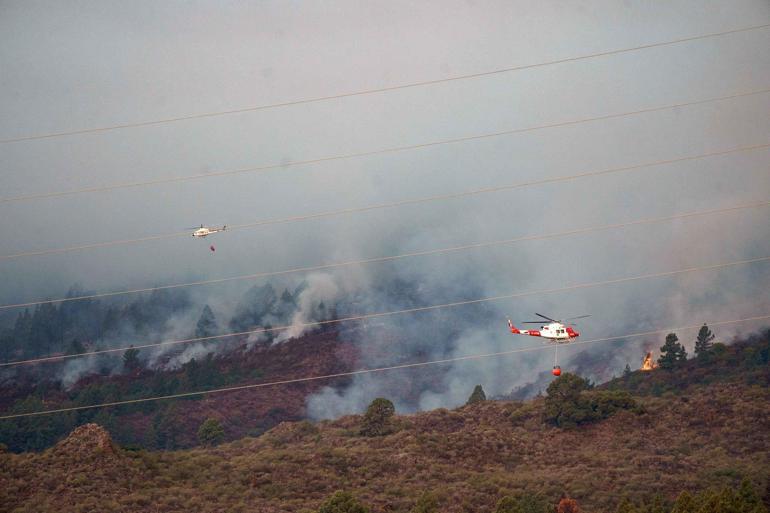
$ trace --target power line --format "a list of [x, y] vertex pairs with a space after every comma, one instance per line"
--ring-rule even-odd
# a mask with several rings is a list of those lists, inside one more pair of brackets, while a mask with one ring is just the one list
[[288, 274], [326, 270], [356, 265], [362, 265], [392, 261], [414, 257], [427, 256], [510, 244], [519, 242], [541, 240], [583, 234], [600, 231], [708, 215], [730, 213], [741, 210], [770, 206], [770, 201], [760, 201], [728, 207], [689, 212], [660, 217], [640, 219], [632, 221], [587, 227], [546, 234], [537, 234], [499, 240], [483, 242], [377, 257], [286, 269], [233, 276], [228, 277], [167, 285], [85, 295], [12, 304], [0, 305], [0, 310], [27, 307], [45, 304], [61, 303], [117, 296], [162, 290], [216, 284], [234, 281], [254, 279]]
[[[551, 349], [550, 345], [536, 346], [492, 353], [469, 355], [430, 361], [418, 362], [323, 375], [280, 380], [271, 382], [234, 386], [215, 389], [166, 395], [80, 406], [0, 416], [0, 420], [44, 415], [89, 409], [115, 406], [214, 394], [259, 388], [301, 383], [404, 369], [421, 367], [510, 355], [525, 352]], [[699, 329], [702, 325], [685, 326], [632, 333], [616, 336], [569, 343], [568, 346], [576, 346], [652, 335], [669, 332]], [[748, 318], [711, 322], [710, 326], [717, 326], [769, 319], [770, 315], [762, 315]]]
[[770, 24], [765, 24], [748, 27], [734, 29], [626, 48], [606, 51], [531, 64], [498, 69], [477, 73], [460, 75], [439, 79], [415, 82], [398, 85], [337, 94], [248, 107], [244, 108], [188, 115], [141, 122], [117, 124], [110, 126], [23, 136], [0, 140], [0, 144], [46, 139], [150, 126], [245, 113], [290, 106], [314, 103], [366, 95], [383, 93], [456, 81], [471, 79], [584, 60], [667, 46], [767, 28]]
[[[770, 143], [767, 143], [705, 153], [626, 166], [597, 170], [581, 173], [499, 186], [398, 201], [301, 215], [270, 219], [228, 226], [229, 231], [270, 225], [284, 224], [351, 214], [447, 200], [550, 184], [606, 175], [658, 166], [769, 148]], [[0, 261], [35, 256], [39, 256], [143, 242], [190, 236], [190, 231], [149, 236], [138, 238], [107, 241], [67, 247], [36, 250], [4, 255], [0, 255]]]
[[248, 173], [262, 172], [291, 167], [321, 163], [422, 149], [431, 147], [504, 136], [552, 128], [564, 127], [584, 123], [605, 120], [686, 107], [745, 97], [769, 93], [770, 89], [763, 89], [717, 97], [637, 110], [633, 111], [579, 119], [490, 133], [441, 140], [411, 145], [393, 147], [347, 154], [322, 157], [313, 159], [274, 164], [199, 174], [100, 186], [94, 186], [64, 191], [57, 191], [0, 198], [0, 203], [7, 203], [66, 196], [87, 193], [105, 192], [122, 189], [183, 182], [208, 178], [234, 175]]
[[276, 327], [263, 328], [226, 334], [142, 344], [118, 348], [104, 349], [74, 354], [50, 356], [24, 360], [13, 361], [0, 363], [0, 368], [20, 365], [41, 363], [124, 351], [128, 349], [141, 349], [224, 339], [262, 333], [277, 332], [299, 327], [303, 328], [316, 327], [407, 314], [417, 313], [490, 302], [535, 295], [569, 291], [649, 279], [730, 267], [768, 261], [770, 256], [754, 258], [729, 262], [647, 274], [572, 285], [556, 288], [536, 290], [442, 304], [411, 308], [393, 311], [364, 314], [329, 320], [298, 323]]

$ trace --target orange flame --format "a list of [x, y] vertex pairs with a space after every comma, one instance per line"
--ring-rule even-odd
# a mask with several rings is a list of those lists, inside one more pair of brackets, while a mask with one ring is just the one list
[[645, 357], [641, 368], [642, 371], [648, 371], [653, 370], [656, 366], [656, 365], [652, 358], [652, 353], [648, 352]]

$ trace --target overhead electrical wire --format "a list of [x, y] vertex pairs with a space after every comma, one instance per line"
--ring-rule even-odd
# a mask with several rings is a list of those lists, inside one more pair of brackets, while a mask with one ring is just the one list
[[546, 129], [570, 126], [585, 123], [619, 118], [716, 102], [769, 93], [770, 88], [763, 89], [737, 93], [729, 95], [641, 109], [633, 111], [579, 119], [495, 132], [440, 140], [410, 145], [384, 148], [374, 150], [295, 161], [191, 175], [164, 178], [100, 186], [93, 186], [77, 189], [20, 195], [0, 198], [0, 203], [9, 203], [89, 193], [105, 192], [123, 189], [183, 182], [208, 178], [269, 171], [291, 167], [409, 151], [464, 142], [517, 134]]
[[[519, 297], [593, 287], [768, 261], [770, 256], [736, 261], [568, 286], [387, 312], [381, 312], [336, 319], [212, 336], [93, 351], [72, 355], [63, 355], [1, 363], [2, 367], [88, 356], [126, 350], [229, 338], [251, 334], [280, 331], [295, 327], [312, 327], [462, 306]], [[0, 144], [60, 137], [170, 123], [371, 94], [472, 78], [622, 53], [769, 27], [770, 24], [762, 25], [600, 53], [480, 73], [322, 97], [312, 98], [235, 110], [215, 112], [129, 124], [36, 135], [0, 140]], [[172, 178], [12, 197], [0, 199], [0, 203], [13, 202], [184, 181], [249, 172], [416, 149], [592, 121], [766, 93], [769, 89], [719, 98], [573, 121], [409, 146], [267, 166]], [[770, 202], [757, 202], [752, 204], [600, 226], [550, 234], [482, 243], [303, 268], [158, 287], [12, 305], [1, 305], [0, 309], [119, 295], [145, 291], [224, 282], [233, 280], [376, 262], [483, 247], [520, 241], [562, 236], [587, 232], [762, 206], [767, 206]], [[509, 355], [529, 351], [549, 349], [547, 345], [540, 346], [374, 368], [317, 376], [311, 376], [192, 392], [119, 401], [0, 416], [1, 420], [164, 400], [315, 381]], [[235, 225], [233, 229], [289, 222], [461, 197], [638, 168], [762, 148], [770, 145], [760, 145], [703, 155], [547, 180], [390, 203]], [[114, 241], [84, 246], [0, 256], [3, 259], [132, 242], [146, 241], [179, 236], [181, 234], [166, 234], [125, 241]], [[649, 335], [670, 331], [697, 329], [698, 325], [663, 329], [576, 342], [569, 345], [574, 346]], [[713, 326], [769, 319], [770, 314], [748, 318], [711, 322]]]
[[[278, 224], [285, 224], [351, 214], [461, 198], [524, 188], [638, 170], [646, 168], [758, 150], [770, 148], [770, 143], [707, 152], [701, 154], [597, 170], [574, 174], [497, 186], [452, 193], [371, 205], [278, 218], [268, 219], [242, 224], [228, 225], [228, 231]], [[189, 231], [185, 231], [135, 238], [100, 242], [74, 246], [27, 251], [13, 254], [0, 255], [0, 261], [36, 256], [40, 256], [143, 242], [191, 236]]]
[[299, 327], [303, 328], [318, 327], [392, 316], [424, 312], [523, 297], [584, 289], [690, 273], [721, 269], [755, 263], [770, 261], [770, 256], [739, 260], [723, 263], [692, 267], [670, 271], [664, 271], [629, 277], [577, 284], [555, 288], [528, 291], [490, 297], [390, 311], [364, 314], [329, 320], [308, 322], [275, 327], [262, 328], [225, 334], [141, 344], [133, 344], [126, 347], [103, 349], [72, 354], [58, 355], [22, 360], [4, 362], [0, 363], [0, 368], [29, 364], [36, 364], [125, 351], [129, 349], [140, 349], [218, 340], [262, 333], [272, 333]]
[[351, 266], [385, 262], [415, 257], [435, 255], [510, 244], [519, 242], [540, 240], [584, 234], [601, 231], [709, 215], [730, 213], [743, 210], [770, 206], [770, 201], [758, 201], [729, 207], [687, 212], [667, 216], [639, 219], [625, 222], [592, 226], [545, 234], [528, 235], [512, 238], [410, 252], [393, 255], [291, 268], [282, 270], [239, 275], [220, 278], [126, 290], [99, 293], [61, 298], [0, 305], [0, 310], [35, 306], [44, 304], [63, 303], [171, 289], [216, 284], [234, 281], [241, 281], [283, 275], [334, 269]]
[[[442, 359], [402, 364], [322, 375], [287, 379], [190, 392], [125, 400], [31, 412], [13, 414], [0, 416], [0, 420], [29, 417], [116, 406], [207, 395], [253, 389], [303, 383], [382, 372], [458, 362], [505, 356], [519, 353], [551, 349], [552, 345], [540, 345], [491, 353], [469, 355]], [[580, 346], [584, 345], [653, 335], [670, 332], [699, 329], [703, 325], [690, 325], [630, 333], [622, 335], [574, 342], [569, 343], [566, 347]], [[737, 319], [709, 322], [710, 327], [770, 319], [770, 314]]]
[[[336, 319], [212, 336], [101, 350], [71, 355], [61, 355], [0, 364], [6, 366], [54, 361], [126, 350], [228, 338], [250, 334], [279, 331], [295, 327], [311, 327], [448, 308], [539, 294], [558, 292], [722, 268], [739, 265], [768, 261], [770, 257], [757, 258], [568, 286], [387, 312], [381, 312]], [[184, 121], [384, 92], [479, 77], [674, 44], [770, 27], [766, 24], [670, 41], [493, 71], [342, 94], [239, 109], [142, 122], [0, 140], [0, 144], [68, 136]], [[155, 180], [5, 198], [0, 198], [0, 203], [13, 202], [191, 180], [272, 169], [410, 150], [593, 121], [767, 93], [770, 89], [722, 97], [598, 117], [408, 146], [266, 166]], [[770, 202], [757, 202], [752, 204], [588, 228], [537, 236], [532, 236], [355, 261], [181, 284], [13, 305], [0, 306], [6, 308], [118, 295], [160, 289], [197, 285], [294, 272], [384, 261], [550, 237], [555, 237], [587, 232], [762, 206], [767, 206]], [[210, 394], [304, 382], [492, 357], [545, 349], [548, 345], [500, 352], [413, 363], [318, 376], [314, 376], [177, 394], [1, 416], [0, 419], [8, 419]], [[233, 229], [289, 222], [461, 197], [609, 173], [768, 147], [769, 145], [758, 145], [707, 154], [571, 176], [419, 199], [270, 220], [232, 226]], [[0, 256], [4, 259], [125, 243], [154, 240], [189, 234], [182, 232], [176, 234], [159, 235], [124, 241], [113, 241], [84, 246]], [[635, 333], [572, 343], [571, 346], [649, 335], [673, 330], [696, 329], [701, 325]], [[768, 319], [770, 315], [713, 322], [711, 326]]]
[[253, 106], [237, 109], [187, 115], [139, 122], [118, 124], [100, 127], [29, 135], [0, 139], [0, 144], [5, 144], [118, 130], [151, 126], [252, 112], [263, 110], [342, 99], [352, 97], [383, 93], [444, 83], [478, 78], [543, 67], [609, 56], [706, 39], [769, 28], [770, 24], [762, 24], [664, 41], [565, 58], [492, 70], [488, 71], [396, 85], [337, 94]]

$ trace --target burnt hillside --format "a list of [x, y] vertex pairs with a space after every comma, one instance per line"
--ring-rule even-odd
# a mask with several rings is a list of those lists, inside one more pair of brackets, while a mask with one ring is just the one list
[[[154, 449], [170, 449], [197, 445], [196, 432], [201, 423], [210, 416], [219, 419], [225, 424], [228, 440], [236, 439], [249, 434], [257, 435], [283, 421], [305, 418], [305, 396], [327, 385], [344, 386], [345, 378], [192, 397], [173, 401], [159, 401], [37, 417], [0, 421], [0, 441], [14, 451], [42, 449], [51, 445], [79, 425], [94, 421], [105, 427], [119, 444]], [[315, 375], [331, 374], [350, 370], [359, 356], [351, 344], [340, 341], [338, 331], [326, 330], [314, 332], [279, 344], [237, 345], [230, 351], [219, 357], [210, 356], [188, 362], [176, 370], [145, 370], [114, 376], [96, 376], [85, 378], [70, 389], [63, 388], [59, 382], [22, 388], [18, 384], [2, 389], [3, 396], [14, 398], [5, 411], [17, 413], [187, 392]]]
[[[715, 377], [712, 384], [690, 384], [660, 393], [634, 393], [636, 406], [570, 429], [557, 428], [545, 421], [547, 396], [528, 401], [487, 401], [453, 410], [443, 409], [395, 418], [393, 433], [373, 438], [360, 435], [362, 416], [350, 416], [320, 423], [284, 422], [258, 437], [247, 437], [215, 447], [163, 452], [117, 450], [96, 427], [79, 430], [53, 448], [40, 453], [1, 455], [0, 500], [11, 511], [156, 511], [161, 512], [192, 511], [281, 512], [316, 511], [322, 501], [339, 488], [352, 492], [376, 512], [409, 511], [425, 491], [435, 494], [442, 512], [493, 512], [500, 497], [526, 492], [556, 501], [564, 493], [577, 500], [586, 512], [614, 512], [624, 495], [637, 503], [650, 503], [655, 495], [670, 504], [680, 492], [737, 487], [741, 479], [748, 478], [766, 499], [770, 464], [770, 388], [765, 380], [727, 379], [727, 373], [712, 374], [724, 364], [714, 361], [711, 367], [694, 367], [685, 372]], [[730, 349], [730, 355], [754, 361], [753, 372], [734, 372], [731, 376], [765, 376], [766, 370], [751, 355], [762, 354], [762, 337]], [[654, 382], [671, 380], [672, 372], [658, 369], [625, 381]], [[616, 393], [620, 382], [607, 384], [616, 391], [588, 390], [588, 394]], [[723, 366], [736, 368], [730, 356]]]
[[653, 372], [638, 370], [602, 384], [599, 388], [627, 390], [637, 395], [652, 395], [659, 396], [666, 393], [680, 394], [692, 387], [699, 387], [714, 383], [741, 383], [746, 385], [766, 387], [770, 386], [770, 328], [736, 341], [729, 345], [716, 344], [706, 353], [699, 357], [695, 355], [669, 369], [657, 369]]

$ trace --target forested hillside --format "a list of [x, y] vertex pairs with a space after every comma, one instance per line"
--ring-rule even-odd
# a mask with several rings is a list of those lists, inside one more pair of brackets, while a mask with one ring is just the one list
[[[2, 455], [2, 501], [12, 511], [57, 511], [75, 504], [83, 511], [186, 511], [239, 511], [282, 512], [315, 511], [339, 489], [354, 496], [338, 495], [334, 501], [350, 505], [358, 501], [373, 511], [424, 511], [471, 512], [552, 511], [560, 501], [564, 511], [668, 513], [676, 505], [678, 513], [714, 511], [761, 513], [767, 500], [770, 469], [770, 367], [768, 363], [768, 331], [731, 346], [717, 347], [709, 355], [646, 372], [636, 371], [598, 387], [569, 372], [552, 382], [542, 396], [530, 401], [486, 401], [482, 388], [469, 393], [469, 405], [453, 410], [442, 409], [408, 416], [393, 415], [392, 404], [385, 399], [375, 401], [365, 415], [345, 417], [334, 421], [283, 423], [261, 435], [222, 444], [226, 431], [232, 429], [226, 417], [213, 418], [198, 430], [200, 449], [159, 452], [122, 448], [113, 443], [108, 432], [95, 425], [83, 426], [55, 447], [40, 453]], [[525, 503], [536, 509], [515, 509]]]

